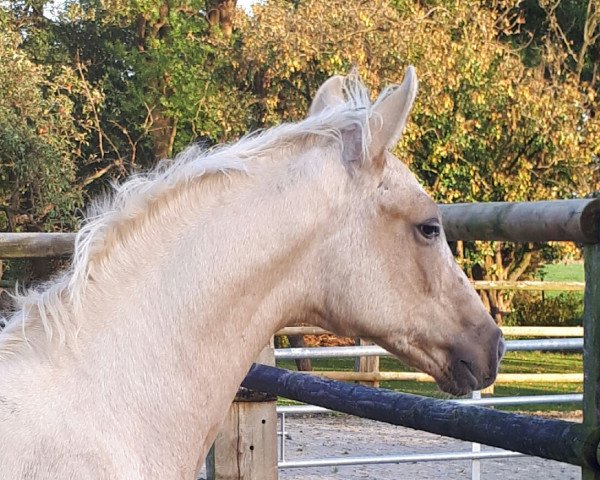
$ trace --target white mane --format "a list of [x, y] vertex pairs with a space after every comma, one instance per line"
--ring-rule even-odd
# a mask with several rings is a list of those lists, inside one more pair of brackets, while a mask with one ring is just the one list
[[346, 103], [325, 110], [300, 122], [285, 124], [260, 132], [250, 134], [233, 144], [206, 150], [193, 144], [171, 161], [163, 161], [151, 172], [133, 175], [120, 185], [116, 185], [112, 194], [94, 203], [88, 212], [76, 237], [72, 265], [59, 277], [25, 293], [14, 295], [16, 308], [0, 335], [0, 356], [13, 352], [11, 346], [27, 342], [27, 331], [43, 329], [48, 342], [57, 337], [61, 344], [75, 339], [78, 331], [77, 319], [91, 271], [94, 257], [105, 249], [105, 241], [108, 235], [123, 224], [144, 214], [149, 204], [158, 200], [168, 192], [183, 188], [191, 182], [208, 174], [235, 171], [247, 172], [251, 166], [249, 160], [271, 156], [276, 152], [301, 148], [326, 139], [337, 143], [342, 150], [342, 131], [358, 128], [362, 142], [362, 162], [366, 157], [370, 136], [368, 120], [371, 114], [371, 103], [367, 89], [355, 73], [346, 77], [344, 88], [347, 98]]

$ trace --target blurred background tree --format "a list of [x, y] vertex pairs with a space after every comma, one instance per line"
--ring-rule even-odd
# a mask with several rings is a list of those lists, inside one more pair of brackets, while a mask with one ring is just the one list
[[[189, 143], [201, 141], [208, 145], [238, 138], [244, 132], [303, 117], [318, 86], [332, 74], [345, 73], [355, 65], [374, 92], [401, 79], [408, 64], [415, 64], [422, 84], [410, 126], [397, 152], [412, 168], [439, 202], [506, 201], [583, 197], [599, 190], [600, 121], [598, 117], [598, 63], [600, 26], [598, 0], [501, 0], [444, 2], [440, 0], [388, 0], [360, 1], [272, 0], [255, 4], [251, 15], [237, 8], [234, 0], [72, 0], [52, 15], [45, 0], [10, 0], [1, 7], [6, 28], [0, 34], [26, 71], [34, 72], [20, 88], [31, 82], [40, 93], [17, 93], [18, 101], [36, 109], [25, 122], [11, 102], [0, 100], [2, 130], [25, 128], [28, 149], [21, 156], [29, 172], [45, 168], [44, 196], [60, 193], [61, 201], [36, 201], [30, 221], [44, 229], [75, 227], [74, 207], [115, 179], [176, 153]], [[454, 249], [472, 279], [516, 280], [532, 273], [542, 261], [578, 253], [573, 247], [459, 242]], [[8, 192], [20, 172], [14, 147], [2, 146], [2, 182]], [[511, 296], [503, 291], [483, 294], [484, 301], [498, 316], [509, 308]], [[8, 95], [10, 82], [21, 84], [22, 70], [1, 71], [0, 97]], [[35, 192], [39, 173], [18, 183], [22, 192]], [[47, 122], [49, 132], [60, 132], [47, 137], [38, 134]], [[14, 219], [1, 225], [5, 229], [17, 229]], [[3, 194], [3, 205], [13, 205], [10, 195]], [[50, 99], [65, 107], [43, 107]]]

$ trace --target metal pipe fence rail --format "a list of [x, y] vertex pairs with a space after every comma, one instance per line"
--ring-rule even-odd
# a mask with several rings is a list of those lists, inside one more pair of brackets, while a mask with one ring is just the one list
[[[377, 346], [343, 346], [341, 347], [313, 347], [275, 349], [275, 358], [280, 360], [284, 359], [319, 358], [338, 358], [362, 356], [394, 356], [381, 347]], [[563, 350], [582, 350], [584, 342], [582, 338], [565, 338], [561, 339], [548, 339], [520, 340], [506, 341], [506, 351]]]
[[[315, 414], [335, 413], [335, 411], [325, 408], [312, 405], [291, 405], [289, 406], [278, 406], [277, 410], [280, 420], [280, 429], [277, 433], [279, 440], [279, 455], [278, 468], [282, 469], [291, 468], [301, 468], [331, 466], [382, 464], [415, 462], [420, 461], [442, 461], [465, 460], [478, 461], [482, 460], [515, 457], [525, 457], [524, 454], [507, 450], [487, 452], [481, 452], [480, 444], [472, 443], [472, 452], [436, 452], [428, 454], [418, 454], [363, 456], [350, 456], [300, 460], [286, 460], [286, 450], [285, 441], [287, 432], [286, 427], [287, 416]], [[511, 397], [479, 398], [465, 399], [454, 399], [446, 401], [464, 405], [489, 406], [508, 406], [579, 403], [583, 400], [583, 394], [558, 394], [556, 395], [542, 395]], [[475, 462], [473, 467], [478, 472], [479, 466]], [[479, 477], [478, 473], [474, 473], [472, 480]]]
[[430, 454], [419, 454], [393, 455], [366, 457], [353, 457], [349, 456], [336, 458], [332, 458], [308, 460], [303, 460], [283, 461], [278, 464], [280, 469], [293, 468], [300, 468], [355, 465], [394, 464], [431, 461], [481, 460], [515, 457], [524, 457], [523, 453], [498, 450], [497, 451], [477, 452], [454, 452]]
[[[281, 360], [288, 360], [302, 358], [318, 359], [323, 358], [336, 358], [380, 356], [393, 356], [381, 347], [370, 345], [366, 346], [330, 347], [310, 347], [275, 349], [275, 358]], [[423, 372], [405, 371], [401, 372], [393, 371], [359, 371], [312, 371], [306, 373], [344, 381], [378, 382], [383, 381], [402, 381], [433, 382], [433, 378]], [[583, 339], [571, 338], [556, 339], [516, 340], [507, 342], [507, 350], [512, 351], [544, 350], [549, 351], [561, 350], [566, 351], [581, 350], [583, 346]], [[516, 383], [520, 382], [537, 383], [555, 382], [568, 383], [581, 383], [583, 379], [583, 373], [501, 373], [497, 376], [496, 384]]]
[[[524, 457], [524, 454], [508, 450], [482, 452], [479, 443], [472, 443], [472, 452], [438, 452], [426, 454], [385, 455], [369, 456], [351, 456], [294, 460], [287, 460], [285, 444], [286, 428], [286, 416], [290, 415], [331, 413], [333, 410], [313, 405], [277, 406], [277, 412], [280, 418], [279, 443], [279, 458], [278, 465], [279, 469], [356, 465], [393, 464], [428, 461], [472, 460], [472, 479], [479, 478], [479, 461], [489, 459]], [[566, 394], [481, 398], [479, 392], [474, 392], [474, 399], [450, 399], [444, 401], [460, 405], [483, 406], [513, 406], [539, 404], [578, 403], [583, 402], [583, 394]], [[275, 359], [318, 358], [338, 358], [374, 355], [393, 356], [380, 347], [370, 346], [356, 346], [354, 347], [326, 347], [288, 348], [275, 350]], [[507, 342], [507, 351], [561, 350], [570, 351], [583, 350], [583, 339], [564, 338], [558, 339], [518, 340]]]

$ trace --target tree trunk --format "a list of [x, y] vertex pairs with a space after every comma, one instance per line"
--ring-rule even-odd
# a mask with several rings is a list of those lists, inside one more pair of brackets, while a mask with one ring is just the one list
[[[148, 86], [151, 94], [147, 96], [151, 99], [148, 107], [150, 118], [149, 132], [152, 139], [154, 158], [158, 161], [171, 157], [172, 148], [176, 131], [176, 125], [174, 119], [168, 116], [161, 102], [161, 97], [169, 98], [172, 92], [170, 85], [170, 72], [159, 70], [155, 77], [151, 79]], [[153, 41], [157, 39], [169, 39], [171, 28], [169, 22], [169, 16], [171, 12], [171, 5], [169, 1], [165, 0], [158, 7], [156, 11], [157, 17], [139, 15], [136, 22], [137, 47], [140, 52], [144, 52], [151, 47]]]
[[218, 26], [225, 38], [231, 38], [233, 31], [233, 25], [237, 1], [235, 0], [207, 0], [206, 4], [207, 18], [209, 23], [213, 28]]
[[152, 116], [152, 126], [150, 131], [153, 143], [153, 150], [155, 159], [159, 161], [170, 157], [171, 153], [173, 137], [175, 127], [172, 119], [167, 116], [160, 105], [154, 109]]

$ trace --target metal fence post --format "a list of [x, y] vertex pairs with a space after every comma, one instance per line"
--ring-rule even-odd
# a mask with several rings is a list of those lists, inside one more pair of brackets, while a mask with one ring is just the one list
[[[471, 462], [471, 480], [481, 480], [481, 461], [478, 459], [473, 459]], [[473, 442], [472, 445], [472, 453], [481, 453], [481, 444]], [[481, 391], [472, 391], [472, 399], [481, 399]]]
[[285, 451], [286, 429], [286, 413], [282, 412], [280, 416], [281, 420], [281, 433], [280, 442], [279, 459], [281, 462], [285, 462]]
[[[584, 315], [583, 319], [584, 329], [584, 347], [583, 351], [584, 373], [584, 398], [583, 402], [584, 424], [588, 426], [598, 427], [600, 423], [600, 291], [600, 244], [584, 246], [585, 278], [586, 282], [584, 298]], [[600, 480], [600, 473], [582, 468], [582, 480]]]

